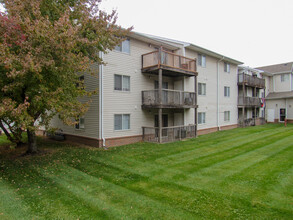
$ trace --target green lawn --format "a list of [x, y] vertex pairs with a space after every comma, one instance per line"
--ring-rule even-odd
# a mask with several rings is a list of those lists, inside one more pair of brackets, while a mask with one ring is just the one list
[[[42, 142], [41, 147], [43, 153], [34, 157], [30, 156], [21, 157], [22, 150], [9, 150], [7, 146], [0, 147], [0, 219], [157, 219], [196, 219], [200, 218], [217, 219], [229, 218], [252, 219], [293, 219], [293, 124], [286, 128], [282, 125], [267, 125], [219, 132], [186, 141], [160, 145], [145, 143], [141, 143], [104, 150], [85, 147], [76, 147], [60, 143], [48, 142]], [[3, 135], [0, 139], [1, 145], [5, 144]]]

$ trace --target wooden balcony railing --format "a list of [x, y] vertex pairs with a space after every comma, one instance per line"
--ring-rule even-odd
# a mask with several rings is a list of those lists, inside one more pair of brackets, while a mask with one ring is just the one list
[[267, 122], [265, 122], [265, 118], [259, 117], [261, 118], [254, 118], [242, 119], [238, 119], [238, 123], [240, 127], [245, 127], [259, 125], [263, 125]]
[[160, 107], [167, 108], [193, 108], [197, 107], [197, 97], [195, 92], [189, 92], [173, 90], [162, 89], [161, 101], [162, 101], [160, 104], [159, 95], [159, 90], [152, 90], [142, 91], [142, 106], [146, 108], [156, 108]]
[[[196, 126], [197, 125], [194, 124], [190, 125], [186, 125], [170, 127], [163, 127], [162, 130], [162, 143], [171, 142], [188, 138], [191, 138], [196, 137]], [[143, 141], [148, 142], [160, 143], [159, 142], [159, 128], [157, 127], [142, 127], [143, 133]]]
[[244, 106], [259, 107], [261, 106], [261, 98], [255, 97], [247, 97], [239, 96], [238, 99], [238, 105], [240, 106]]
[[193, 59], [185, 57], [172, 53], [162, 50], [157, 50], [159, 51], [155, 51], [145, 54], [142, 55], [142, 72], [153, 72], [161, 68], [170, 72], [174, 72], [181, 73], [193, 76], [197, 74], [196, 69], [196, 59]]
[[243, 74], [238, 74], [238, 84], [242, 84], [243, 83], [248, 86], [256, 87], [261, 88], [265, 88], [265, 80], [260, 78], [255, 77], [257, 76], [252, 76], [247, 74], [241, 73]]

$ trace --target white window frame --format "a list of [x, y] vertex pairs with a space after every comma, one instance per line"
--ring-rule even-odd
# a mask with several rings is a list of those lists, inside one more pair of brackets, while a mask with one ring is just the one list
[[197, 124], [205, 124], [206, 122], [206, 112], [198, 112], [198, 115]]
[[230, 121], [230, 111], [224, 111], [224, 121], [226, 122]]
[[281, 74], [281, 82], [284, 82], [289, 81], [289, 74]]
[[[130, 87], [131, 89], [130, 82], [130, 76], [126, 75], [114, 74], [114, 91], [126, 92], [130, 92]], [[116, 76], [120, 76], [121, 78], [121, 91], [120, 89], [116, 89], [116, 83], [115, 79], [116, 81]], [[129, 88], [125, 88], [124, 85], [125, 87], [124, 82], [124, 78], [128, 78], [129, 80]]]
[[206, 94], [206, 83], [198, 83], [198, 95], [200, 95], [205, 96]]
[[[131, 120], [130, 117], [132, 116], [129, 114], [114, 114], [114, 131], [125, 131], [130, 130], [131, 126], [130, 124]], [[121, 129], [116, 129], [115, 126], [115, 117], [117, 116], [121, 116]], [[129, 116], [129, 123], [128, 121], [129, 126], [128, 128], [124, 128], [123, 123], [124, 120], [122, 119], [126, 116]]]
[[84, 116], [78, 118], [78, 122], [79, 123], [75, 124], [75, 129], [77, 130], [81, 130], [85, 129], [85, 120]]
[[206, 67], [206, 56], [202, 54], [198, 54], [198, 65], [202, 67]]
[[224, 62], [224, 72], [230, 73], [230, 64], [226, 62]]
[[119, 44], [120, 45], [115, 46], [114, 50], [120, 52], [127, 54], [130, 54], [130, 39], [127, 39], [125, 40]]
[[230, 97], [230, 87], [226, 86], [224, 86], [224, 97]]

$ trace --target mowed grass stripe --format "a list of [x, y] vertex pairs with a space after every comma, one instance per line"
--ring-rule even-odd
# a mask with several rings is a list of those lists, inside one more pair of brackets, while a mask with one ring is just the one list
[[[86, 217], [94, 217], [100, 211], [111, 210], [111, 215], [102, 216], [109, 219], [118, 218], [139, 218], [146, 215], [150, 218], [154, 217], [174, 219], [180, 219], [184, 215], [189, 218], [193, 217], [182, 212], [180, 209], [174, 210], [174, 207], [169, 206], [167, 203], [163, 203], [151, 197], [144, 196], [144, 195], [115, 183], [115, 181], [108, 182], [106, 176], [101, 177], [97, 177], [94, 175], [88, 174], [72, 167], [67, 167], [67, 172], [58, 177], [50, 177], [59, 184], [60, 188], [62, 188], [66, 191], [68, 191], [77, 196], [82, 200], [81, 204], [89, 206], [92, 208], [92, 212]], [[163, 209], [158, 213], [155, 208], [159, 206]], [[136, 202], [140, 200], [140, 204]]]
[[[242, 134], [241, 129], [236, 130], [240, 132], [233, 131], [232, 135], [226, 135], [218, 140], [218, 138], [213, 138], [216, 140], [210, 140], [208, 139], [204, 141], [200, 140], [201, 136], [195, 142], [189, 141], [193, 144], [193, 150], [184, 151], [179, 153], [174, 153], [176, 154], [171, 153], [167, 156], [156, 159], [155, 162], [159, 164], [175, 164], [185, 162], [196, 157], [204, 156], [208, 156], [212, 153], [225, 150], [225, 146], [228, 149], [238, 146], [234, 144], [242, 145], [241, 144], [249, 143], [251, 139], [265, 137], [272, 135], [272, 130], [267, 130], [260, 132], [254, 133], [249, 135], [250, 139], [247, 139], [247, 136]], [[274, 129], [274, 133], [280, 132], [282, 130]], [[185, 150], [185, 142], [182, 147]], [[209, 135], [214, 135], [213, 133]], [[177, 143], [180, 144], [180, 142]]]
[[[224, 131], [202, 136], [196, 139], [168, 144], [161, 145], [145, 143], [141, 143], [115, 148], [105, 151], [98, 149], [73, 147], [67, 144], [47, 142], [42, 144], [52, 154], [36, 156], [30, 158], [19, 158], [11, 160], [0, 152], [0, 190], [9, 192], [6, 197], [7, 204], [0, 206], [0, 219], [3, 215], [8, 219], [14, 219], [23, 215], [23, 219], [175, 219], [292, 219], [293, 215], [292, 199], [293, 193], [293, 153], [292, 144], [293, 124], [286, 128], [282, 125], [267, 125]], [[15, 214], [8, 206], [15, 202]], [[1, 208], [4, 213], [1, 217]]]
[[279, 132], [265, 138], [250, 139], [246, 138], [248, 141], [245, 143], [235, 144], [235, 145], [221, 151], [217, 152], [197, 158], [194, 159], [189, 161], [178, 164], [177, 165], [171, 167], [177, 169], [182, 170], [186, 173], [191, 173], [196, 172], [201, 169], [208, 167], [226, 160], [229, 160], [237, 156], [244, 154], [248, 152], [253, 151], [259, 148], [261, 148], [267, 146], [265, 145], [270, 143], [275, 142], [280, 138], [287, 137], [285, 136], [290, 136], [292, 132], [291, 131], [288, 131], [284, 132]]

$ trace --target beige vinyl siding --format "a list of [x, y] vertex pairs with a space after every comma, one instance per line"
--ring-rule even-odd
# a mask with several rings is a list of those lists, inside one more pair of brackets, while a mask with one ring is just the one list
[[274, 75], [275, 85], [275, 92], [282, 92], [289, 91], [291, 90], [290, 85], [290, 77], [288, 76], [287, 80], [283, 82], [281, 82], [281, 74], [277, 74], [279, 75]]
[[[141, 55], [156, 50], [152, 47], [149, 47], [148, 43], [141, 42], [130, 38], [130, 54], [127, 54], [115, 51], [110, 52], [103, 57], [106, 63], [104, 67], [104, 120], [104, 137], [106, 138], [127, 136], [140, 135], [142, 134], [142, 126], [154, 126], [154, 121], [153, 116], [146, 110], [141, 110], [141, 105], [142, 101], [141, 96], [141, 91], [154, 89], [154, 80], [158, 78], [155, 76], [148, 76], [141, 73]], [[114, 131], [114, 114], [130, 114], [130, 129], [123, 131]], [[130, 76], [130, 91], [126, 92], [120, 91], [114, 91], [114, 74], [117, 74]], [[168, 80], [164, 76], [164, 81]]]
[[[206, 67], [197, 66], [199, 75], [197, 81], [202, 83], [206, 83], [206, 96], [198, 96], [198, 112], [206, 112], [206, 123], [198, 126], [198, 130], [215, 127], [217, 126], [217, 62], [218, 60], [210, 56], [206, 56]], [[224, 62], [220, 62], [219, 66], [220, 80], [219, 96], [220, 104], [220, 126], [224, 126], [228, 125], [237, 124], [238, 111], [237, 106], [238, 93], [237, 80], [237, 65], [230, 64], [230, 73], [224, 72]], [[186, 111], [186, 124], [193, 123], [194, 117], [194, 108]], [[186, 79], [185, 83], [186, 87], [190, 90], [194, 87], [194, 78], [189, 78], [191, 79]], [[187, 49], [186, 50], [186, 57], [194, 58], [197, 57], [197, 52]], [[224, 97], [224, 86], [230, 87], [230, 97]], [[230, 111], [230, 121], [224, 121], [224, 111]]]
[[[99, 128], [99, 96], [97, 91], [97, 94], [96, 94], [89, 98], [86, 97], [81, 99], [82, 102], [85, 102], [91, 99], [91, 101], [89, 109], [84, 116], [85, 122], [85, 128], [83, 129], [75, 129], [75, 126], [67, 126], [62, 123], [63, 122], [59, 120], [57, 116], [55, 116], [51, 123], [51, 126], [57, 128], [62, 129], [65, 134], [69, 134], [93, 138], [98, 138]], [[85, 74], [85, 86], [86, 90], [91, 91], [96, 89], [97, 90], [98, 89], [99, 81], [97, 76], [98, 74], [98, 65], [93, 65], [93, 69], [95, 72], [96, 76], [93, 76], [89, 74]]]

